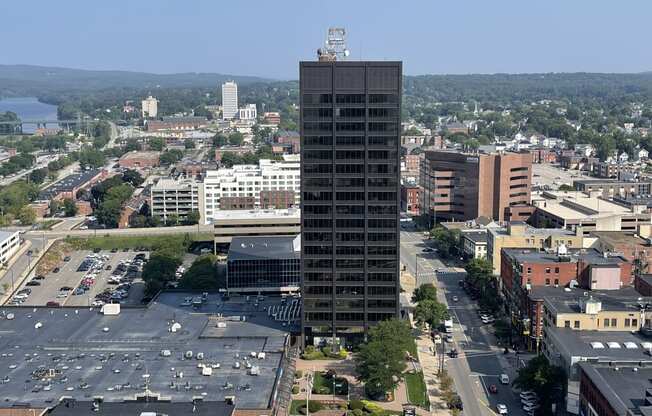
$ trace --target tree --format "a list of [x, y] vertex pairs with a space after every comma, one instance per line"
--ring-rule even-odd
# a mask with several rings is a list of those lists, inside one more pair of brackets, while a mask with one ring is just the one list
[[145, 283], [145, 290], [147, 294], [152, 295], [164, 288], [168, 282], [175, 280], [175, 275], [177, 268], [181, 265], [181, 261], [179, 257], [171, 255], [163, 251], [160, 250], [153, 253], [150, 259], [143, 268], [142, 277]]
[[60, 210], [62, 205], [60, 201], [55, 199], [51, 199], [49, 203], [49, 207], [50, 215], [54, 216], [59, 213]]
[[17, 218], [23, 226], [24, 225], [29, 225], [33, 224], [36, 220], [36, 214], [35, 210], [31, 207], [26, 205], [27, 206], [22, 207], [19, 212]]
[[106, 158], [104, 154], [100, 151], [96, 149], [88, 148], [88, 147], [80, 151], [79, 158], [79, 162], [82, 169], [86, 169], [87, 167], [94, 168], [98, 168], [104, 166], [106, 162]]
[[527, 365], [518, 370], [518, 375], [514, 382], [514, 386], [521, 388], [523, 390], [530, 390], [535, 392], [540, 401], [540, 414], [545, 415], [552, 415], [552, 404], [557, 403], [561, 403], [566, 395], [565, 390], [567, 376], [563, 368], [551, 365], [545, 356], [539, 355], [528, 361]]
[[29, 173], [29, 181], [34, 183], [36, 184], [40, 184], [44, 181], [47, 176], [48, 171], [47, 168], [39, 168], [41, 169], [36, 169]]
[[179, 222], [180, 220], [178, 215], [173, 213], [168, 215], [165, 222], [167, 226], [174, 226], [179, 225]]
[[441, 257], [446, 259], [454, 256], [458, 251], [458, 245], [460, 240], [459, 235], [460, 234], [458, 230], [451, 230], [438, 226], [430, 232], [431, 238]]
[[186, 218], [184, 222], [187, 225], [194, 225], [199, 223], [200, 219], [200, 212], [196, 210], [193, 210], [187, 214]]
[[242, 145], [244, 141], [244, 137], [242, 133], [238, 132], [235, 132], [229, 135], [229, 144], [233, 146], [240, 146]]
[[148, 144], [150, 149], [153, 150], [158, 151], [162, 151], [165, 147], [166, 143], [164, 139], [162, 138], [156, 137], [152, 137], [151, 139], [150, 137]]
[[448, 309], [446, 305], [435, 300], [431, 299], [426, 299], [419, 302], [416, 307], [414, 315], [417, 321], [422, 324], [425, 323], [429, 324], [433, 328], [438, 327], [444, 319], [445, 320], [448, 316]]
[[174, 149], [161, 153], [160, 160], [161, 165], [166, 166], [168, 166], [179, 161], [183, 157], [183, 153], [180, 150]]
[[122, 209], [122, 204], [116, 199], [107, 199], [100, 204], [94, 211], [94, 213], [99, 223], [104, 225], [108, 228], [117, 228], [118, 226], [121, 213]]
[[369, 331], [368, 341], [360, 346], [359, 352], [356, 357], [356, 369], [359, 380], [365, 383], [365, 388], [368, 394], [373, 397], [384, 396], [387, 392], [392, 390], [402, 378], [406, 367], [405, 354], [408, 350], [409, 343], [413, 342], [410, 330], [406, 322], [394, 319], [382, 321]]
[[214, 136], [212, 140], [214, 148], [215, 147], [219, 147], [217, 148], [224, 146], [228, 143], [228, 138], [222, 134], [219, 133]]
[[191, 290], [216, 291], [222, 288], [226, 287], [226, 282], [219, 279], [218, 272], [215, 264], [217, 260], [216, 256], [212, 255], [205, 255], [196, 259], [188, 270], [183, 275], [179, 283], [179, 288]]
[[184, 148], [187, 149], [193, 149], [195, 148], [195, 144], [194, 140], [190, 139], [185, 139], [184, 142]]
[[437, 289], [434, 285], [427, 283], [429, 284], [423, 284], [415, 289], [412, 298], [412, 302], [417, 303], [426, 300], [437, 300]]
[[137, 139], [132, 139], [128, 140], [124, 147], [125, 152], [138, 151], [140, 151], [142, 148], [141, 144], [139, 143]]
[[67, 217], [74, 217], [77, 213], [78, 211], [77, 206], [73, 200], [66, 198], [68, 199], [64, 199], [63, 203], [64, 215]]
[[141, 174], [138, 172], [134, 170], [126, 170], [122, 175], [122, 181], [123, 181], [130, 184], [135, 187], [137, 187], [141, 185], [144, 181]]

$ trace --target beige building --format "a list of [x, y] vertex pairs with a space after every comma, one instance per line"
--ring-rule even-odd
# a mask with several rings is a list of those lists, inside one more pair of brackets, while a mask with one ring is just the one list
[[487, 259], [492, 263], [495, 275], [500, 274], [501, 260], [501, 250], [504, 248], [518, 248], [539, 249], [556, 248], [563, 244], [568, 248], [583, 248], [584, 240], [581, 226], [574, 231], [553, 228], [543, 229], [530, 226], [523, 222], [510, 222], [506, 228], [491, 228], [487, 230]]
[[215, 246], [230, 244], [233, 237], [258, 236], [279, 236], [286, 235], [290, 236], [299, 235], [301, 226], [300, 209], [289, 208], [289, 209], [245, 210], [220, 210], [213, 218], [212, 223], [214, 227], [214, 240]]
[[142, 100], [141, 104], [142, 118], [156, 118], [158, 113], [158, 100], [150, 95], [146, 99]]
[[557, 191], [546, 191], [532, 198], [532, 204], [537, 208], [532, 218], [535, 226], [543, 228], [552, 227], [574, 229], [581, 226], [585, 235], [589, 235], [593, 231], [635, 231], [640, 224], [650, 224], [651, 214], [647, 210], [647, 204], [635, 205], [621, 204], [600, 196], [603, 192]]
[[468, 258], [479, 259], [487, 259], [487, 230], [482, 230], [480, 231], [463, 231], [461, 234], [461, 241], [464, 255]]

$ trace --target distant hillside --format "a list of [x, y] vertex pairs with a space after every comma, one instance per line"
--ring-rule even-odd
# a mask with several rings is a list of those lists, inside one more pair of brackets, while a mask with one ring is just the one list
[[241, 76], [211, 73], [194, 73], [158, 74], [124, 71], [100, 71], [26, 65], [0, 65], [0, 96], [13, 96], [40, 95], [47, 91], [94, 91], [112, 88], [131, 88], [135, 89], [164, 88], [191, 88], [214, 87], [228, 80], [234, 80], [238, 83], [244, 85], [259, 82], [269, 82], [273, 80], [256, 77]]

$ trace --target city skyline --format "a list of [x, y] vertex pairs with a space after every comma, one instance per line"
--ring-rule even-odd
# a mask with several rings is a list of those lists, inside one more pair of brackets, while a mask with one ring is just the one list
[[[276, 79], [299, 79], [295, 62], [314, 58], [315, 48], [323, 42], [325, 29], [334, 25], [347, 28], [351, 60], [404, 60], [406, 75], [435, 74], [571, 72], [642, 72], [652, 70], [652, 56], [639, 53], [652, 34], [645, 20], [652, 10], [652, 4], [638, 1], [626, 8], [603, 1], [591, 3], [590, 8], [581, 2], [569, 4], [556, 0], [524, 8], [514, 1], [488, 4], [472, 1], [443, 4], [419, 2], [410, 7], [379, 1], [371, 9], [363, 2], [353, 4], [335, 1], [320, 9], [308, 4], [292, 1], [281, 5], [265, 3], [220, 5], [200, 0], [191, 8], [179, 3], [146, 1], [135, 4], [88, 5], [75, 0], [63, 6], [34, 1], [11, 5], [4, 10], [5, 22], [0, 29], [0, 37], [21, 40], [6, 45], [1, 64], [25, 64], [101, 70], [121, 70], [161, 73], [198, 72], [264, 76]], [[184, 60], [170, 59], [179, 49], [184, 51]], [[34, 2], [39, 4], [39, 13], [33, 14]], [[120, 30], [115, 30], [115, 21], [120, 21]], [[398, 27], [390, 32], [386, 27]], [[31, 21], [28, 29], [24, 22]]]

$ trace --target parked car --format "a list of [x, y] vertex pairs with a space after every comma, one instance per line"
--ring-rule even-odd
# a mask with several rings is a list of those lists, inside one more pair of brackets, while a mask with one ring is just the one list
[[510, 383], [510, 380], [508, 375], [503, 373], [499, 377], [501, 384], [505, 384], [506, 385]]
[[61, 292], [65, 292], [73, 290], [73, 288], [68, 286], [64, 286], [60, 288], [60, 290]]
[[46, 303], [46, 307], [60, 307], [60, 303], [55, 301], [49, 301]]
[[60, 269], [59, 267], [55, 267], [52, 271], [53, 273], [57, 273], [61, 270]]
[[459, 299], [458, 296], [453, 296], [452, 298], [453, 302], [458, 302]]
[[25, 284], [27, 285], [25, 286], [39, 286], [42, 284], [39, 281], [35, 280], [31, 280]]
[[502, 415], [506, 415], [508, 414], [508, 410], [506, 405], [504, 404], [500, 404], [500, 403], [496, 405], [496, 407], [498, 414]]
[[35, 280], [44, 280], [45, 278], [45, 276], [41, 275], [37, 275], [32, 279]]

